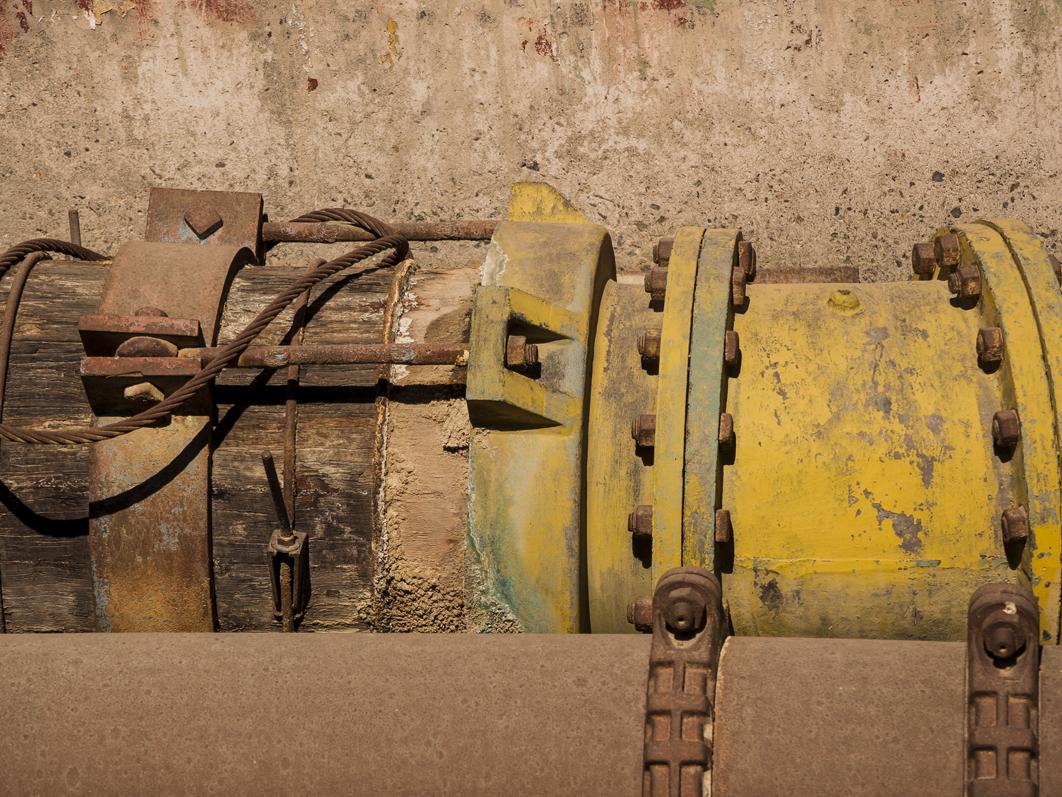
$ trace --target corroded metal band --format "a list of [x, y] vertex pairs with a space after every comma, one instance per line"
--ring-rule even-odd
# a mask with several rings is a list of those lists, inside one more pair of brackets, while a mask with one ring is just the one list
[[711, 770], [712, 755], [710, 726], [712, 722], [718, 661], [725, 634], [720, 584], [716, 576], [700, 568], [684, 567], [670, 570], [660, 579], [653, 600], [653, 632], [646, 700], [643, 797], [699, 797], [702, 793], [705, 774]]
[[967, 656], [966, 794], [970, 797], [1034, 797], [1038, 794], [1039, 722], [1039, 623], [1036, 601], [1025, 587], [1004, 583], [992, 583], [980, 587], [971, 598], [968, 617]]

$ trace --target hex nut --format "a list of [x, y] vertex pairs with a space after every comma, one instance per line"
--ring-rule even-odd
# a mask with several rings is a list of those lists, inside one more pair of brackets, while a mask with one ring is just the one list
[[913, 244], [911, 257], [913, 270], [916, 275], [927, 278], [933, 275], [937, 266], [937, 262], [934, 244], [929, 242]]
[[999, 364], [1004, 358], [1004, 339], [1002, 329], [998, 327], [979, 328], [976, 341], [976, 349], [979, 361], [984, 364], [991, 365]]
[[1029, 533], [1029, 523], [1027, 511], [1024, 506], [1019, 505], [1007, 509], [1003, 512], [1001, 521], [1003, 542], [1007, 544], [1014, 542], [1027, 540]]
[[951, 268], [957, 266], [960, 262], [960, 247], [957, 235], [950, 233], [946, 233], [937, 237], [934, 242], [934, 258], [937, 265], [942, 268]]
[[756, 274], [756, 254], [755, 249], [751, 242], [743, 240], [738, 242], [737, 246], [738, 268], [744, 273], [746, 280], [750, 281], [754, 279]]
[[652, 259], [658, 266], [666, 268], [673, 250], [674, 239], [670, 238], [661, 238], [653, 245]]
[[746, 299], [746, 287], [747, 279], [745, 273], [737, 267], [733, 272], [731, 281], [732, 289], [731, 299], [733, 307], [740, 308], [744, 306]]
[[650, 505], [638, 505], [628, 516], [628, 530], [636, 540], [639, 539], [646, 540], [651, 539], [653, 530], [653, 507]]
[[965, 264], [957, 267], [948, 277], [948, 288], [960, 299], [972, 299], [980, 297], [982, 291], [980, 270], [972, 264]]
[[634, 626], [637, 631], [641, 633], [648, 633], [652, 631], [652, 599], [648, 597], [642, 597], [630, 602], [627, 607], [627, 621]]
[[724, 412], [720, 415], [718, 435], [718, 441], [721, 448], [728, 449], [732, 448], [734, 444], [734, 419], [732, 414]]
[[984, 648], [994, 659], [1001, 660], [1011, 659], [1022, 652], [1026, 646], [1024, 635], [1018, 626], [1016, 615], [1005, 615], [1001, 610], [989, 616], [981, 631]]
[[740, 347], [739, 336], [737, 332], [733, 330], [726, 330], [724, 337], [724, 344], [723, 349], [724, 361], [724, 365], [729, 368], [737, 364], [740, 356]]
[[647, 330], [642, 332], [638, 339], [637, 348], [642, 360], [648, 363], [653, 363], [658, 362], [660, 356], [661, 346], [661, 335], [659, 330]]
[[645, 274], [644, 283], [645, 290], [650, 296], [651, 301], [656, 302], [663, 302], [665, 298], [668, 272], [666, 268], [661, 268], [657, 267], [651, 269]]
[[995, 445], [1001, 448], [1012, 448], [1017, 445], [1021, 437], [1021, 425], [1019, 415], [1015, 409], [999, 410], [994, 414], [992, 424], [992, 434]]
[[637, 448], [652, 448], [655, 444], [655, 440], [656, 418], [655, 414], [641, 414], [632, 421], [631, 428], [631, 435], [635, 442]]
[[508, 335], [506, 342], [505, 358], [507, 367], [514, 370], [527, 369], [539, 363], [539, 354], [537, 344], [527, 342], [526, 336], [520, 335]]
[[726, 544], [731, 542], [733, 537], [733, 531], [730, 511], [726, 509], [717, 509], [715, 517], [715, 521], [714, 538], [716, 543]]

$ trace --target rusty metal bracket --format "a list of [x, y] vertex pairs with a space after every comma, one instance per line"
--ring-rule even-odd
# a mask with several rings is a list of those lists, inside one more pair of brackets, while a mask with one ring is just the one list
[[1027, 588], [1009, 583], [990, 583], [979, 588], [971, 598], [968, 617], [967, 667], [966, 793], [970, 797], [1035, 797], [1039, 792], [1039, 617], [1035, 600]]
[[[153, 189], [148, 216], [147, 241], [127, 243], [112, 260], [97, 313], [83, 318], [80, 329], [88, 356], [82, 363], [82, 378], [99, 424], [137, 412], [176, 389], [198, 370], [198, 362], [165, 355], [181, 345], [215, 345], [225, 296], [237, 269], [256, 262], [261, 218], [261, 195]], [[210, 443], [215, 408], [207, 388], [201, 396], [165, 423], [92, 445], [89, 470], [90, 540], [99, 625], [102, 630], [163, 631], [208, 631], [214, 628], [210, 541]]]
[[712, 729], [716, 679], [720, 652], [726, 635], [721, 586], [717, 577], [702, 568], [683, 567], [670, 570], [660, 578], [653, 599], [653, 631], [648, 677], [643, 768], [643, 797], [699, 797], [710, 774], [712, 762]]
[[268, 451], [262, 451], [262, 460], [277, 516], [280, 529], [272, 533], [267, 549], [269, 565], [274, 618], [281, 623], [285, 631], [295, 631], [304, 614], [310, 598], [309, 544], [308, 535], [294, 530], [293, 478], [288, 471], [288, 463], [285, 463], [285, 484], [281, 484], [272, 454]]

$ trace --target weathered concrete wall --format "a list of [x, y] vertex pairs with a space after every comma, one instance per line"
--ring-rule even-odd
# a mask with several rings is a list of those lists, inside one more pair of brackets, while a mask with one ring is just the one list
[[948, 218], [1007, 213], [1025, 218], [1054, 242], [1062, 193], [1058, 184], [1062, 67], [1055, 26], [1061, 7], [1057, 0], [865, 0], [684, 0], [549, 2], [544, 0], [341, 3], [310, 0], [7, 0], [0, 15], [0, 144], [0, 243], [65, 230], [65, 208], [80, 205], [88, 243], [106, 249], [141, 230], [149, 184], [261, 190], [275, 218], [325, 205], [346, 204], [394, 219], [493, 215], [501, 211], [510, 181], [548, 179], [615, 232], [621, 269], [641, 269], [652, 241], [674, 223], [737, 224], [758, 244], [762, 264], [858, 264], [867, 278], [903, 275], [911, 243]]

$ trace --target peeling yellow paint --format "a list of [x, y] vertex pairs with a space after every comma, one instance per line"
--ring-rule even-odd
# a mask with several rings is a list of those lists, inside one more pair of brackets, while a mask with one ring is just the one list
[[401, 54], [398, 48], [399, 41], [397, 32], [398, 30], [398, 24], [394, 19], [389, 17], [386, 24], [388, 52], [381, 55], [381, 63], [393, 68], [396, 61], [400, 60]]

